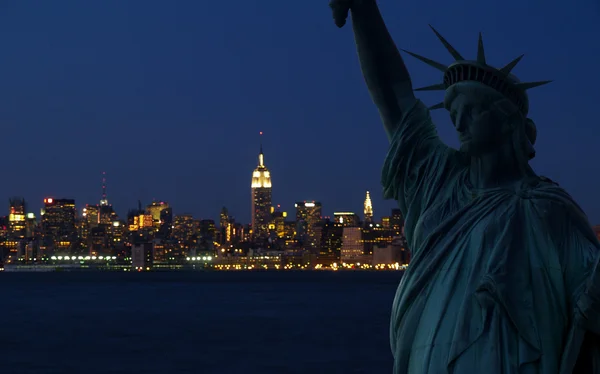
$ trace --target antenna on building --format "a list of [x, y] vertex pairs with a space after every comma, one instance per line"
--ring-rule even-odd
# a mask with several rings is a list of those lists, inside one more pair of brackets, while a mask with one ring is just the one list
[[262, 155], [263, 151], [262, 144], [262, 139], [263, 133], [261, 130], [259, 133], [260, 138], [259, 136], [260, 142], [259, 140], [260, 144], [260, 152]]
[[263, 151], [262, 140], [263, 132], [261, 131], [259, 132], [260, 140], [260, 144], [259, 161], [259, 167], [263, 167], [264, 165], [264, 156]]
[[104, 170], [102, 173], [102, 197], [100, 201], [100, 205], [103, 206], [107, 206], [108, 204], [106, 189], [106, 173]]

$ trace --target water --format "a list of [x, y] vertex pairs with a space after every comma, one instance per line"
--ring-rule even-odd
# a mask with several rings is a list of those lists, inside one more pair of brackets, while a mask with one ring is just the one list
[[276, 374], [311, 373], [390, 373], [392, 366], [388, 337], [389, 316], [393, 296], [401, 274], [397, 272], [303, 272], [122, 273], [0, 273], [2, 296], [0, 300], [0, 374], [107, 373], [200, 373], [204, 374], [271, 373]]

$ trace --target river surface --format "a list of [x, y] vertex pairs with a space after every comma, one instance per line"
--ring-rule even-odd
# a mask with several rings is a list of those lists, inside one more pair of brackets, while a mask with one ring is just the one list
[[104, 373], [200, 373], [204, 374], [271, 373], [391, 373], [392, 365], [388, 330], [391, 305], [401, 273], [397, 272], [197, 272], [145, 273], [90, 272], [56, 273], [0, 273], [2, 296], [0, 300], [0, 374]]

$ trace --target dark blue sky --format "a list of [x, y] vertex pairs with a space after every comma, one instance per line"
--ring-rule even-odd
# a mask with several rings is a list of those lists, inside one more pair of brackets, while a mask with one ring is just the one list
[[[258, 132], [263, 130], [266, 163], [273, 175], [273, 201], [292, 212], [294, 200], [321, 200], [326, 215], [338, 210], [361, 211], [365, 190], [371, 190], [376, 216], [387, 214], [395, 203], [382, 200], [379, 179], [388, 144], [376, 110], [369, 97], [359, 69], [350, 28], [335, 28], [326, 0], [290, 1], [281, 0], [97, 1], [25, 1], [7, 0], [0, 2], [0, 138], [4, 159], [0, 198], [1, 213], [7, 210], [9, 196], [22, 195], [37, 213], [44, 196], [76, 198], [78, 204], [98, 202], [102, 170], [108, 173], [109, 199], [120, 213], [152, 198], [170, 201], [176, 213], [190, 212], [201, 218], [216, 218], [223, 204], [242, 222], [250, 221], [250, 175], [257, 162]], [[599, 117], [600, 95], [600, 4], [597, 0], [557, 1], [501, 1], [380, 0], [381, 9], [398, 46], [449, 64], [451, 59], [426, 24], [435, 26], [464, 56], [475, 57], [478, 31], [482, 31], [489, 63], [500, 67], [524, 52], [525, 57], [514, 71], [523, 81], [555, 79], [553, 84], [530, 91], [531, 115], [539, 129], [535, 170], [559, 182], [576, 198], [594, 223], [600, 223]], [[440, 72], [406, 56], [416, 86], [441, 82]], [[458, 143], [446, 112], [434, 114], [441, 136], [453, 146]], [[441, 92], [421, 96], [427, 104], [441, 101]]]

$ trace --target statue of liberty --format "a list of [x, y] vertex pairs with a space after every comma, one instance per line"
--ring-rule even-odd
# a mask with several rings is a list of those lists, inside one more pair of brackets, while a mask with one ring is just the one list
[[[420, 90], [445, 90], [444, 102], [428, 108], [414, 96], [411, 79], [400, 54], [387, 30], [375, 0], [333, 0], [330, 4], [336, 24], [342, 28], [350, 11], [361, 68], [371, 95], [380, 113], [390, 144], [382, 175], [384, 197], [397, 200], [405, 220], [405, 234], [413, 258], [401, 281], [393, 303], [390, 332], [395, 374], [505, 374], [600, 373], [600, 269], [597, 265], [600, 245], [584, 213], [569, 195], [550, 179], [536, 175], [528, 161], [535, 157], [536, 125], [527, 117], [529, 109], [527, 90], [549, 82], [522, 83], [511, 73], [522, 56], [498, 69], [487, 63], [480, 33], [476, 60], [467, 60], [437, 32], [433, 31], [456, 62], [447, 66], [410, 52], [405, 52], [442, 72], [442, 82]], [[460, 139], [460, 150], [452, 149], [442, 142], [430, 117], [429, 110], [442, 108], [448, 111]]]

